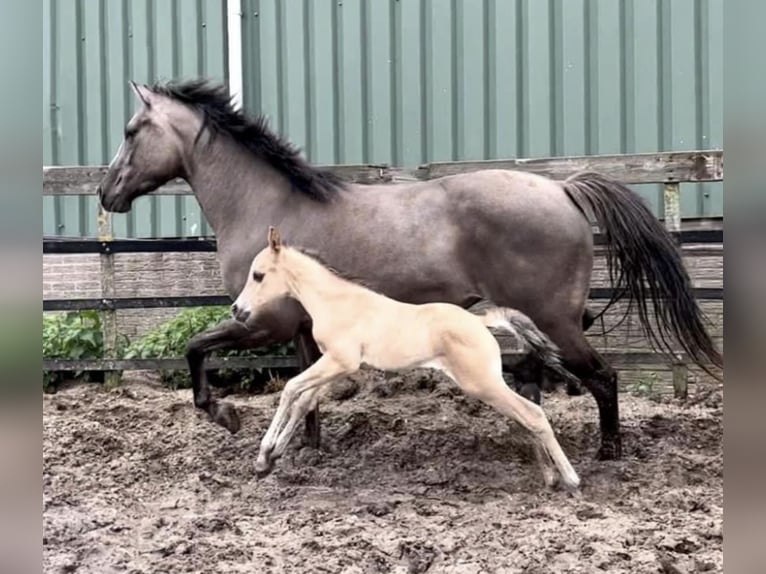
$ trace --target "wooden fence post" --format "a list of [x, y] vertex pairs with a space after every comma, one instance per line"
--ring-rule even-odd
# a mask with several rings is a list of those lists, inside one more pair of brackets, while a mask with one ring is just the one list
[[668, 230], [672, 232], [679, 232], [681, 228], [680, 201], [680, 184], [677, 182], [666, 182], [664, 186], [664, 209], [665, 225]]
[[[681, 231], [680, 196], [680, 182], [666, 182], [664, 186], [664, 204], [665, 226], [671, 232], [677, 233]], [[678, 355], [672, 366], [672, 380], [674, 391], [674, 397], [682, 399], [686, 399], [688, 395], [688, 369], [686, 365]]]
[[[102, 298], [114, 299], [115, 293], [114, 266], [114, 257], [109, 245], [113, 239], [112, 216], [99, 204], [98, 219], [98, 237], [104, 246], [104, 252], [100, 254], [100, 277]], [[116, 312], [112, 310], [104, 310], [101, 315], [104, 357], [108, 359], [117, 359], [117, 335]], [[116, 386], [119, 382], [119, 373], [115, 371], [104, 371], [104, 383], [109, 387]]]
[[681, 399], [686, 399], [688, 396], [688, 369], [686, 364], [679, 359], [673, 363], [672, 372], [672, 379], [675, 397]]

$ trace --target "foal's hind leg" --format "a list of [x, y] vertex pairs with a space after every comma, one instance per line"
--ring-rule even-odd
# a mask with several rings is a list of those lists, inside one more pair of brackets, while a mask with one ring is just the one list
[[542, 467], [545, 480], [551, 485], [553, 477], [546, 472], [547, 465], [541, 457], [550, 456], [558, 470], [565, 486], [570, 489], [576, 489], [579, 485], [579, 478], [560, 446], [546, 416], [539, 406], [523, 398], [504, 385], [500, 386], [500, 381], [493, 377], [494, 381], [490, 380], [484, 381], [483, 387], [477, 397], [503, 414], [514, 419], [531, 433], [544, 449], [537, 457]]
[[[564, 485], [570, 489], [576, 489], [579, 485], [579, 478], [560, 446], [543, 410], [539, 406], [517, 394], [506, 385], [502, 377], [500, 365], [498, 363], [495, 369], [488, 365], [479, 349], [465, 348], [451, 352], [447, 371], [466, 394], [479, 399], [505, 415], [515, 420], [531, 433], [551, 458], [559, 471]], [[544, 470], [544, 477], [547, 481], [552, 479]], [[486, 355], [492, 356], [490, 350]]]
[[[510, 372], [514, 380], [514, 386], [517, 393], [526, 399], [538, 405], [542, 405], [541, 385], [543, 381], [543, 362], [530, 353], [517, 362], [511, 364], [503, 357], [503, 372]], [[539, 442], [535, 441], [533, 445], [534, 456], [543, 475], [545, 483], [549, 486], [554, 486], [556, 479], [555, 473], [550, 458]]]

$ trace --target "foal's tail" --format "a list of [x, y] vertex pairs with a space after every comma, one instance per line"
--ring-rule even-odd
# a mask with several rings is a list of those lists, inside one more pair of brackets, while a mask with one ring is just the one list
[[503, 329], [516, 336], [530, 348], [532, 355], [542, 362], [544, 366], [556, 373], [565, 381], [570, 381], [579, 387], [581, 381], [563, 366], [558, 348], [536, 325], [528, 316], [517, 310], [503, 307], [494, 307], [480, 317], [485, 325], [489, 328], [496, 328]]

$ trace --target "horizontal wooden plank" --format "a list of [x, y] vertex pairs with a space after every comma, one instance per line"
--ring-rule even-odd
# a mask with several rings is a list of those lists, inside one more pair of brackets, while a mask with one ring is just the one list
[[429, 179], [485, 169], [508, 169], [530, 172], [545, 176], [555, 180], [562, 180], [580, 171], [595, 171], [628, 184], [641, 184], [675, 182], [698, 182], [721, 181], [723, 177], [723, 152], [719, 150], [708, 150], [704, 151], [668, 152], [625, 155], [623, 154], [573, 157], [496, 160], [434, 163], [423, 166], [419, 169], [425, 172], [420, 179]]
[[[627, 366], [646, 365], [671, 367], [674, 364], [684, 364], [686, 359], [681, 353], [674, 358], [672, 358], [662, 353], [650, 351], [599, 351], [601, 355], [608, 363], [625, 367]], [[524, 355], [518, 352], [515, 345], [515, 340], [504, 335], [496, 335], [504, 356], [514, 358], [522, 358]]]
[[[107, 166], [48, 166], [43, 168], [43, 195], [95, 195], [97, 187], [106, 173]], [[157, 193], [164, 195], [186, 195], [191, 194], [191, 190], [186, 182], [179, 178], [164, 185]]]
[[[188, 369], [188, 361], [184, 358], [169, 358], [163, 359], [148, 358], [144, 359], [95, 359], [79, 360], [43, 359], [43, 371], [105, 371], [128, 370], [160, 370], [164, 369], [173, 370], [177, 369], [184, 370]], [[298, 367], [297, 357], [290, 355], [286, 356], [230, 357], [210, 357], [206, 362], [206, 369], [233, 368], [281, 368]]]
[[[107, 171], [107, 166], [48, 166], [43, 168], [43, 196], [70, 195], [95, 195], [97, 188]], [[365, 184], [384, 183], [389, 183], [396, 181], [418, 179], [413, 175], [405, 173], [406, 170], [396, 170], [386, 165], [346, 165], [324, 166], [348, 182]], [[192, 191], [188, 184], [182, 179], [176, 179], [152, 193], [158, 195], [191, 195]]]
[[71, 299], [51, 299], [43, 300], [43, 311], [68, 311], [93, 309], [97, 310], [138, 309], [171, 308], [197, 307], [227, 305], [231, 305], [232, 301], [227, 295], [197, 295], [195, 296], [156, 297], [95, 298]]
[[[485, 169], [507, 169], [531, 172], [558, 180], [562, 180], [579, 171], [595, 171], [630, 184], [721, 181], [723, 177], [723, 150], [694, 151], [584, 156], [572, 157], [492, 160], [480, 161], [440, 162], [422, 165], [416, 168], [396, 167], [380, 164], [317, 166], [330, 170], [350, 182], [370, 184], [432, 179], [449, 175], [472, 172]], [[45, 166], [43, 170], [43, 195], [93, 195], [106, 172], [108, 166]], [[191, 190], [185, 182], [179, 179], [165, 185], [155, 193], [165, 195], [190, 194]]]
[[[685, 239], [681, 237], [682, 249], [683, 260], [690, 259], [708, 257], [715, 257], [723, 259], [724, 249], [723, 244], [714, 240], [720, 237], [720, 232], [716, 231], [709, 237], [710, 241], [696, 241], [692, 244], [685, 243]], [[594, 250], [594, 256], [597, 258], [603, 258], [607, 252], [607, 246], [603, 245], [595, 245]], [[597, 268], [594, 267], [594, 274]], [[695, 232], [696, 240], [698, 237]]]

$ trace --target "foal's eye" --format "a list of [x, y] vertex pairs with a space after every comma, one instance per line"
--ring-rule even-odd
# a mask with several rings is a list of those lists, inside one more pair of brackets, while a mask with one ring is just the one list
[[264, 274], [256, 271], [254, 271], [252, 275], [253, 280], [257, 282], [261, 282], [263, 280], [264, 276]]

